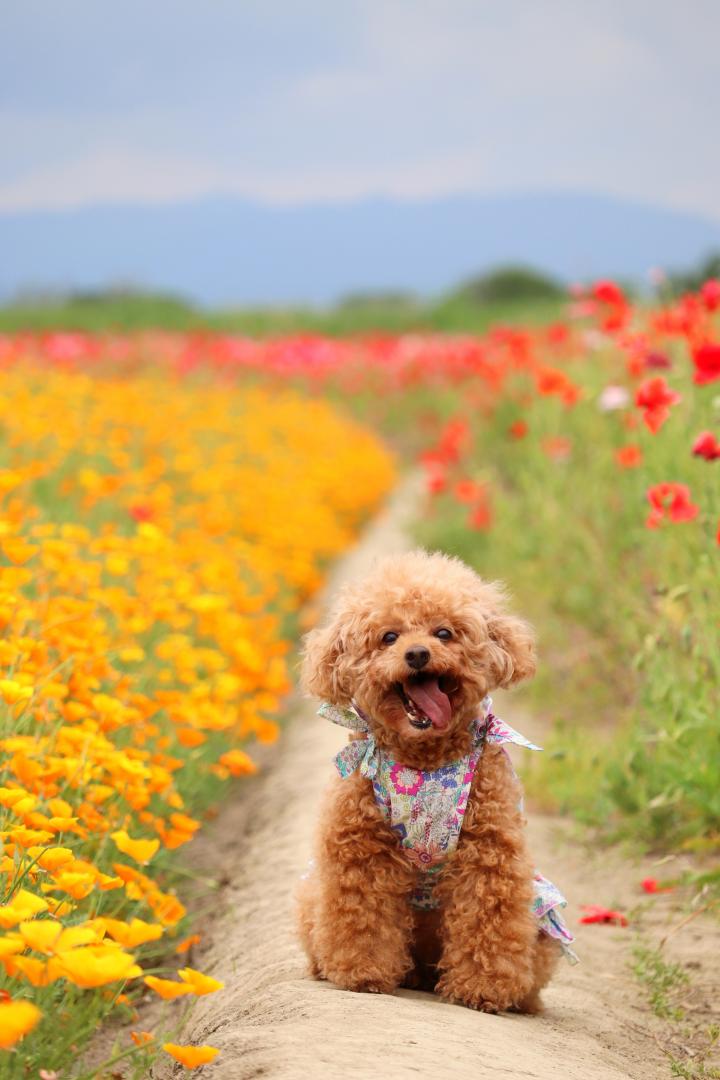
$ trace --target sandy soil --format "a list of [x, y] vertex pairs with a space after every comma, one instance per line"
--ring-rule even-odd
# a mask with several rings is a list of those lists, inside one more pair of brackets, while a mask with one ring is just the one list
[[[543, 1017], [490, 1016], [442, 1003], [431, 995], [403, 990], [393, 997], [348, 993], [306, 977], [303, 957], [292, 932], [292, 890], [308, 859], [319, 796], [332, 771], [331, 757], [344, 741], [344, 732], [316, 716], [313, 704], [297, 703], [295, 716], [265, 774], [244, 785], [237, 801], [229, 805], [188, 854], [189, 866], [210, 878], [223, 874], [224, 887], [215, 894], [212, 911], [201, 921], [204, 942], [201, 954], [193, 957], [193, 965], [225, 981], [226, 989], [196, 1002], [181, 1040], [221, 1048], [216, 1063], [199, 1072], [216, 1080], [255, 1078], [372, 1078], [491, 1077], [578, 1080], [639, 1080], [670, 1075], [657, 1039], [657, 1025], [643, 1004], [643, 995], [627, 966], [632, 931], [597, 925], [577, 928], [578, 966], [563, 963], [545, 997], [547, 1008]], [[533, 814], [530, 807], [530, 838], [538, 867], [570, 897], [569, 923], [576, 928], [579, 904], [596, 902], [629, 909], [643, 900], [638, 883], [651, 869], [622, 861], [618, 855], [589, 853], [568, 839], [568, 823]], [[407, 546], [403, 527], [413, 509], [417, 491], [407, 486], [337, 570], [335, 581], [360, 573], [377, 554]], [[702, 949], [702, 934], [697, 920], [675, 936], [688, 942], [698, 971], [708, 960]], [[537, 724], [516, 712], [509, 697], [497, 711], [530, 737], [542, 736]], [[665, 897], [652, 905], [651, 927], [681, 920]], [[163, 1080], [187, 1074], [167, 1061], [156, 1066], [152, 1075]], [[153, 1006], [134, 1027], [151, 1026]], [[522, 752], [515, 759], [522, 772]]]

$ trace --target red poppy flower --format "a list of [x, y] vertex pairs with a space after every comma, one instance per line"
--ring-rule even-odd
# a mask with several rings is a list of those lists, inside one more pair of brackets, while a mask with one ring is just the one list
[[468, 523], [472, 528], [483, 531], [489, 529], [492, 523], [492, 510], [489, 502], [482, 502], [472, 509], [468, 519]]
[[682, 398], [670, 388], [663, 377], [656, 377], [646, 381], [638, 387], [635, 400], [637, 405], [644, 410], [643, 419], [649, 430], [654, 434], [658, 432], [670, 415], [670, 406], [678, 403]]
[[609, 333], [623, 329], [629, 318], [630, 307], [624, 294], [618, 285], [611, 281], [599, 281], [593, 286], [592, 293], [593, 298], [602, 306], [603, 316], [601, 323], [601, 328]]
[[580, 917], [579, 922], [582, 924], [609, 924], [618, 925], [623, 927], [628, 925], [627, 917], [623, 914], [617, 911], [606, 908], [600, 905], [581, 905], [582, 910], [588, 913]]
[[154, 516], [153, 508], [145, 504], [134, 504], [129, 509], [130, 514], [136, 522], [150, 522]]
[[658, 528], [662, 522], [666, 519], [674, 523], [679, 523], [695, 519], [699, 512], [699, 507], [691, 502], [689, 488], [685, 485], [673, 482], [665, 482], [647, 489], [646, 496], [651, 506], [651, 510], [645, 522], [646, 528]]
[[694, 348], [692, 352], [692, 359], [695, 366], [694, 382], [699, 385], [707, 384], [720, 378], [720, 344], [708, 342]]
[[670, 359], [664, 354], [657, 352], [648, 352], [644, 359], [644, 367], [650, 369], [670, 369], [672, 366]]
[[527, 435], [529, 430], [529, 426], [525, 420], [520, 419], [513, 422], [508, 429], [508, 433], [511, 438], [518, 440], [525, 438]]
[[592, 292], [593, 297], [603, 303], [610, 304], [625, 304], [626, 300], [624, 294], [618, 285], [614, 282], [607, 280], [602, 280], [597, 282], [593, 285]]
[[693, 455], [701, 457], [708, 461], [716, 460], [720, 458], [720, 444], [713, 433], [709, 431], [704, 431], [698, 435], [692, 447], [692, 451]]
[[454, 487], [454, 494], [457, 500], [462, 503], [471, 503], [482, 495], [483, 491], [483, 486], [470, 479], [464, 479], [457, 482]]
[[641, 885], [642, 889], [647, 893], [654, 894], [673, 891], [673, 886], [661, 886], [656, 878], [650, 877], [642, 880]]
[[720, 305], [720, 280], [716, 279], [709, 279], [703, 286], [700, 291], [701, 300], [708, 311], [715, 311]]
[[574, 404], [580, 397], [582, 391], [568, 377], [562, 370], [550, 367], [540, 367], [536, 373], [536, 383], [538, 391], [542, 396], [558, 396], [568, 405]]
[[442, 470], [428, 472], [426, 479], [426, 485], [429, 493], [435, 495], [442, 493], [446, 489], [447, 483], [447, 477]]
[[615, 460], [620, 467], [626, 469], [638, 467], [642, 461], [642, 451], [640, 447], [635, 444], [629, 444], [618, 449], [615, 453]]

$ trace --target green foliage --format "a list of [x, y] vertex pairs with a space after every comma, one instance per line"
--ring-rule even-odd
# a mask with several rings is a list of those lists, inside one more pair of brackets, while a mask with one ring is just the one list
[[195, 308], [184, 299], [170, 295], [118, 290], [74, 293], [65, 298], [49, 297], [45, 299], [31, 297], [0, 309], [0, 331], [11, 332], [23, 330], [79, 330], [98, 332], [110, 329], [134, 330], [161, 327], [171, 330], [186, 331], [198, 326], [201, 320]]
[[720, 1072], [710, 1061], [711, 1057], [715, 1060], [720, 1028], [717, 1024], [705, 1025], [686, 1004], [686, 997], [692, 996], [693, 990], [688, 974], [680, 964], [666, 961], [660, 950], [639, 942], [633, 950], [633, 972], [645, 990], [652, 1012], [665, 1023], [658, 1043], [667, 1057], [671, 1075], [690, 1080], [719, 1080]]
[[688, 983], [688, 976], [679, 964], [667, 963], [659, 951], [640, 943], [633, 950], [634, 961], [633, 972], [645, 987], [650, 1005], [655, 1015], [662, 1019], [681, 1020], [684, 1015], [684, 1011], [677, 1001], [679, 991], [683, 990]]
[[93, 332], [134, 330], [159, 328], [176, 331], [212, 330], [262, 337], [302, 333], [313, 333], [337, 336], [378, 332], [397, 333], [422, 331], [483, 332], [494, 323], [539, 323], [560, 317], [564, 297], [560, 290], [529, 295], [501, 291], [495, 296], [490, 294], [481, 301], [457, 292], [443, 298], [423, 300], [399, 291], [356, 293], [340, 299], [336, 305], [325, 309], [306, 307], [255, 307], [203, 310], [178, 297], [133, 291], [112, 290], [73, 294], [67, 297], [29, 297], [0, 309], [0, 332], [60, 330]]
[[699, 290], [706, 281], [713, 279], [720, 279], [720, 252], [714, 252], [701, 259], [696, 266], [684, 271], [670, 274], [668, 280], [671, 289], [674, 293], [679, 294]]
[[484, 274], [473, 278], [459, 286], [454, 295], [470, 304], [481, 305], [514, 302], [533, 302], [547, 300], [560, 300], [565, 294], [565, 288], [549, 276], [529, 267], [511, 265], [499, 267]]

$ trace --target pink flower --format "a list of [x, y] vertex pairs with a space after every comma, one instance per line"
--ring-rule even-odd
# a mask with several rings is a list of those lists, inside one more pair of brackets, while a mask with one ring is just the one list
[[602, 411], [612, 411], [626, 408], [630, 400], [630, 396], [628, 392], [624, 387], [617, 385], [608, 385], [602, 391], [598, 398], [598, 408]]
[[397, 793], [409, 795], [415, 795], [424, 783], [424, 776], [422, 772], [398, 763], [394, 765], [390, 772], [390, 779]]

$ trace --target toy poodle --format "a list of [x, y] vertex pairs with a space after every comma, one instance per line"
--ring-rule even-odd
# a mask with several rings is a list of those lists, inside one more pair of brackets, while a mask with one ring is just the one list
[[328, 625], [310, 632], [305, 641], [302, 681], [306, 691], [324, 700], [321, 715], [350, 729], [350, 740], [335, 758], [337, 773], [321, 813], [315, 857], [299, 888], [299, 928], [312, 975], [347, 990], [390, 994], [400, 986], [432, 990], [444, 999], [490, 1013], [511, 1010], [534, 1013], [541, 1009], [540, 990], [548, 983], [562, 949], [573, 959], [571, 936], [557, 912], [566, 902], [553, 884], [534, 871], [525, 841], [521, 790], [503, 742], [539, 749], [492, 714], [489, 693], [535, 674], [534, 635], [528, 623], [508, 613], [503, 588], [483, 580], [459, 560], [437, 553], [418, 551], [382, 559], [368, 578], [342, 589]]

